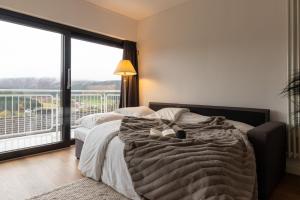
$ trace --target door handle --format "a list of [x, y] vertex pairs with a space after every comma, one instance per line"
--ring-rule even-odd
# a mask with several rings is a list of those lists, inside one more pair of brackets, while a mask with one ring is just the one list
[[71, 70], [69, 67], [67, 75], [67, 88], [68, 90], [71, 89]]

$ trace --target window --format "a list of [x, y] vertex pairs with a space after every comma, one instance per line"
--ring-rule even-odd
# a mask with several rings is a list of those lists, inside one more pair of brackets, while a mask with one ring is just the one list
[[0, 43], [0, 56], [1, 54], [0, 65], [1, 70], [0, 79], [0, 153], [3, 152], [59, 142], [62, 140], [60, 127], [61, 121], [61, 98], [60, 93], [61, 57], [62, 35], [58, 33], [25, 26], [3, 21], [0, 21], [0, 28], [1, 32]]
[[[97, 113], [110, 112], [118, 108], [119, 106], [121, 81], [121, 77], [113, 74], [118, 62], [122, 59], [123, 53], [123, 49], [100, 44], [79, 39], [72, 38], [71, 41], [72, 85], [71, 100], [71, 124], [72, 128], [76, 128], [79, 125], [76, 125], [75, 121], [84, 116]], [[72, 139], [74, 136], [73, 131], [72, 133]]]
[[0, 39], [0, 66], [1, 70], [0, 77], [0, 160], [8, 159], [61, 148], [69, 146], [75, 141], [71, 139], [72, 129], [76, 127], [74, 121], [82, 116], [97, 112], [105, 112], [113, 110], [118, 107], [120, 88], [120, 77], [111, 75], [117, 63], [122, 58], [123, 48], [123, 41], [118, 39], [37, 18], [3, 9], [0, 9], [0, 28], [1, 32]]

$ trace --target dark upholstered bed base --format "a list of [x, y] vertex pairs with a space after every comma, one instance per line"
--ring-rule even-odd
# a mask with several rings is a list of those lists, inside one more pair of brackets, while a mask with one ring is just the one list
[[285, 173], [286, 163], [286, 131], [287, 129], [285, 124], [280, 122], [270, 122], [270, 110], [266, 109], [241, 108], [233, 107], [225, 107], [215, 106], [199, 105], [164, 103], [150, 102], [149, 107], [155, 111], [167, 107], [174, 107], [189, 108], [191, 112], [197, 113], [202, 115], [211, 116], [224, 116], [229, 119], [246, 123], [256, 127], [247, 133], [248, 137], [254, 148], [256, 160], [258, 185], [258, 194], [260, 200], [264, 200], [268, 199], [275, 186], [277, 185]]
[[75, 155], [77, 159], [79, 159], [81, 154], [82, 149], [84, 142], [78, 139], [75, 139]]
[[[149, 105], [150, 108], [156, 111], [162, 108], [169, 107], [178, 107], [189, 108], [191, 112], [209, 116], [224, 116], [229, 119], [246, 123], [255, 126], [255, 128], [249, 131], [247, 135], [254, 148], [256, 159], [259, 200], [267, 200], [274, 188], [279, 182], [285, 173], [286, 163], [286, 124], [279, 122], [270, 122], [270, 110], [264, 109], [241, 108], [231, 107], [206, 106], [202, 105], [177, 104], [169, 103], [155, 103], [151, 102]], [[76, 156], [79, 160], [83, 144], [82, 140], [75, 139], [76, 152]]]

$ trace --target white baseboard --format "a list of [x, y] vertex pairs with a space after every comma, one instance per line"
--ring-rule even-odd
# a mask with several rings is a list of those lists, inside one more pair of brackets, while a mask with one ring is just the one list
[[288, 159], [286, 165], [287, 163], [286, 168], [287, 173], [298, 175], [300, 176], [300, 160]]

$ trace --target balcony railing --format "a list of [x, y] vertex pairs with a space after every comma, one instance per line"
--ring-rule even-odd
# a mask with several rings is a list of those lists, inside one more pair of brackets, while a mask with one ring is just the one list
[[[62, 115], [62, 109], [60, 105], [60, 92], [56, 90], [27, 90], [29, 89], [6, 90], [0, 89], [0, 140], [17, 137], [40, 134], [47, 133], [56, 133], [57, 136], [60, 131], [60, 127]], [[72, 90], [71, 101], [71, 127], [74, 128], [76, 127], [75, 121], [84, 116], [95, 113], [109, 112], [118, 108], [120, 96], [119, 91], [111, 90], [112, 91], [84, 90]]]

